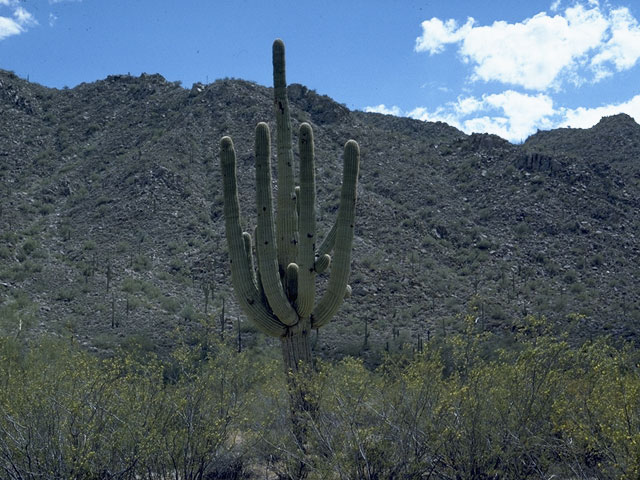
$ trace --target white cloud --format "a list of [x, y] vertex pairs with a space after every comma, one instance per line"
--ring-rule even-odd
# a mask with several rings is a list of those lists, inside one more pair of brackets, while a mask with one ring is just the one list
[[523, 140], [539, 128], [553, 128], [552, 118], [558, 113], [554, 110], [552, 98], [543, 94], [531, 95], [509, 90], [499, 94], [483, 95], [480, 99], [472, 96], [458, 98], [455, 102], [451, 102], [432, 111], [420, 106], [408, 112], [403, 112], [398, 106], [388, 107], [382, 105], [375, 107], [367, 107], [364, 111], [381, 111], [384, 106], [384, 113], [409, 117], [425, 121], [442, 121], [467, 133], [479, 132], [494, 133], [508, 140], [516, 142]]
[[369, 107], [364, 111], [373, 111], [418, 119], [431, 122], [442, 121], [467, 133], [493, 133], [512, 142], [521, 142], [536, 131], [569, 126], [576, 128], [588, 128], [598, 123], [603, 116], [625, 113], [633, 117], [636, 121], [640, 121], [640, 94], [625, 102], [592, 108], [583, 107], [572, 109], [561, 107], [554, 107], [554, 102], [548, 95], [540, 93], [533, 95], [508, 90], [498, 94], [484, 95], [480, 98], [472, 97], [463, 97], [430, 111], [422, 106], [404, 113], [398, 106], [387, 107], [383, 105], [376, 107]]
[[387, 107], [383, 104], [375, 106], [371, 106], [365, 107], [364, 111], [367, 112], [386, 114], [389, 115], [402, 116], [402, 110], [397, 106]]
[[461, 47], [461, 53], [476, 65], [474, 72], [474, 78], [486, 81], [497, 80], [504, 83], [520, 85], [528, 89], [542, 91], [557, 85], [557, 80], [562, 71], [573, 69], [577, 61], [591, 49], [599, 44], [606, 29], [606, 21], [593, 15], [585, 15], [579, 5], [571, 15], [572, 20], [559, 16], [549, 17], [545, 14], [540, 14], [519, 24], [508, 24], [504, 22], [496, 22], [490, 27], [480, 27], [473, 30], [465, 39]]
[[570, 126], [576, 128], [588, 128], [596, 124], [604, 116], [609, 116], [621, 113], [625, 113], [634, 118], [636, 122], [640, 122], [640, 94], [635, 96], [631, 99], [625, 102], [592, 108], [588, 108], [580, 107], [576, 109], [562, 109], [560, 112], [562, 116], [562, 121], [555, 125], [556, 127], [565, 126]]
[[604, 64], [608, 63], [612, 63], [615, 67], [617, 71], [625, 70], [633, 67], [640, 57], [640, 26], [635, 18], [631, 14], [627, 8], [619, 8], [611, 12], [611, 36], [601, 51], [592, 58], [591, 65], [599, 72], [603, 72], [608, 73]]
[[27, 11], [22, 7], [17, 7], [14, 12], [14, 17], [17, 23], [25, 27], [37, 24], [37, 22], [31, 13]]
[[[550, 128], [552, 124], [552, 118], [555, 114], [553, 106], [553, 100], [545, 94], [530, 95], [510, 90], [497, 94], [484, 95], [479, 99], [474, 99], [478, 108], [471, 113], [475, 115], [464, 114], [459, 117], [458, 122], [466, 133], [479, 132], [493, 133], [513, 142], [521, 141], [533, 133], [539, 128]], [[459, 112], [458, 105], [453, 105], [453, 110]], [[468, 99], [458, 100], [457, 104], [468, 101]]]
[[482, 107], [482, 101], [470, 96], [471, 97], [460, 98], [454, 105], [456, 113], [463, 115], [468, 115], [481, 109]]
[[444, 107], [439, 107], [431, 113], [425, 107], [418, 107], [404, 114], [404, 116], [424, 121], [437, 122], [439, 121], [444, 122], [463, 131], [463, 127], [460, 123], [460, 115], [455, 111], [455, 107], [453, 103], [447, 105]]
[[12, 17], [0, 16], [0, 40], [15, 35], [25, 32], [28, 28], [38, 24], [34, 16], [21, 6], [18, 6], [14, 0], [0, 0], [0, 5], [13, 8], [13, 13]]
[[20, 25], [14, 20], [6, 17], [0, 16], [0, 40], [10, 36], [19, 34], [23, 31]]
[[[445, 21], [435, 18], [422, 22], [422, 35], [416, 39], [415, 52], [441, 53], [447, 44], [456, 44], [462, 60], [473, 67], [471, 81], [496, 81], [536, 91], [559, 89], [564, 82], [581, 83], [588, 80], [597, 81], [610, 74], [607, 64], [612, 64], [619, 71], [633, 67], [640, 57], [640, 26], [627, 8], [608, 10], [601, 8], [597, 1], [590, 1], [587, 5], [577, 4], [567, 8], [561, 13], [550, 16], [543, 12], [517, 23], [498, 21], [488, 26], [478, 26], [471, 17], [460, 28], [454, 19]], [[561, 7], [557, 1], [552, 4], [552, 11]]]
[[483, 116], [470, 119], [464, 122], [464, 125], [467, 133], [478, 132], [490, 133], [495, 134], [504, 138], [510, 139], [509, 124], [509, 119], [505, 117], [496, 116], [498, 117]]
[[444, 49], [444, 45], [450, 43], [456, 43], [462, 41], [468, 33], [472, 30], [474, 22], [473, 18], [468, 18], [467, 22], [459, 29], [457, 23], [454, 19], [450, 19], [445, 22], [435, 17], [422, 22], [423, 36], [416, 38], [416, 51], [428, 51], [432, 54], [441, 53]]
[[520, 140], [525, 138], [539, 128], [551, 128], [552, 124], [552, 118], [555, 114], [553, 106], [553, 100], [548, 96], [543, 94], [529, 95], [510, 90], [499, 94], [488, 95], [483, 99], [488, 108], [492, 108], [501, 112], [508, 120], [506, 135], [500, 135], [511, 140]]
[[[552, 14], [541, 12], [520, 22], [510, 23], [499, 20], [488, 26], [478, 25], [473, 18], [468, 18], [465, 24], [459, 25], [454, 19], [446, 20], [435, 18], [422, 22], [422, 35], [416, 39], [415, 51], [434, 55], [442, 53], [447, 45], [455, 45], [461, 61], [471, 66], [470, 81], [498, 82], [508, 85], [502, 92], [490, 94], [465, 94], [452, 101], [433, 108], [418, 107], [406, 112], [396, 106], [379, 105], [365, 109], [428, 121], [442, 121], [467, 133], [480, 132], [496, 134], [512, 142], [521, 142], [536, 131], [567, 126], [586, 128], [593, 126], [604, 116], [626, 113], [640, 121], [640, 94], [627, 101], [594, 107], [566, 108], [554, 102], [555, 95], [568, 86], [578, 86], [588, 83], [595, 83], [620, 71], [631, 69], [640, 62], [640, 22], [624, 7], [613, 8], [607, 3], [596, 0], [556, 0], [550, 5]], [[434, 89], [436, 85], [424, 84]]]

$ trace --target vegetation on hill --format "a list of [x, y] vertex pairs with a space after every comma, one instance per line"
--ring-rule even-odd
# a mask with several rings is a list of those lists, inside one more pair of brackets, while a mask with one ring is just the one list
[[[337, 211], [342, 148], [348, 138], [359, 139], [362, 163], [351, 281], [354, 299], [321, 334], [315, 348], [326, 359], [361, 353], [374, 365], [396, 332], [413, 341], [461, 329], [460, 314], [478, 304], [482, 326], [493, 332], [509, 332], [515, 322], [532, 313], [569, 327], [568, 316], [579, 312], [584, 320], [571, 334], [580, 341], [607, 333], [634, 340], [640, 326], [637, 266], [640, 260], [640, 194], [637, 159], [640, 155], [640, 126], [625, 114], [607, 118], [591, 129], [563, 129], [535, 134], [522, 145], [513, 145], [493, 135], [467, 135], [446, 125], [350, 110], [295, 83], [288, 88], [294, 137], [301, 122], [312, 124], [316, 145], [319, 231], [328, 231]], [[64, 90], [49, 89], [0, 72], [0, 206], [0, 302], [13, 316], [2, 321], [14, 332], [20, 319], [35, 332], [73, 332], [81, 344], [104, 353], [133, 339], [160, 353], [171, 349], [168, 333], [177, 325], [189, 326], [221, 309], [223, 300], [231, 298], [222, 214], [222, 185], [218, 165], [218, 142], [223, 135], [251, 139], [255, 124], [272, 118], [272, 91], [256, 84], [228, 79], [186, 89], [157, 75], [118, 76]], [[252, 143], [236, 144], [242, 216], [250, 220], [254, 204]], [[239, 320], [245, 342], [256, 341], [251, 325], [246, 324], [234, 301], [226, 301], [227, 331], [233, 333]], [[366, 330], [368, 349], [362, 350]]]

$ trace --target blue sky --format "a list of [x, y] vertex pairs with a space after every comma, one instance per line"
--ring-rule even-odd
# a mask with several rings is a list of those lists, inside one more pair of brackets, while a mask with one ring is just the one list
[[286, 42], [288, 81], [303, 84], [354, 109], [382, 112], [433, 121], [442, 120], [467, 132], [491, 132], [518, 143], [537, 130], [568, 126], [585, 128], [597, 123], [600, 117], [624, 111], [640, 122], [640, 2], [636, 0], [529, 0], [525, 2], [510, 0], [387, 0], [211, 1], [178, 0], [0, 0], [0, 66], [32, 81], [58, 88], [101, 79], [111, 74], [159, 73], [171, 81], [181, 81], [184, 87], [225, 77], [241, 78], [271, 85], [271, 42], [279, 36]]

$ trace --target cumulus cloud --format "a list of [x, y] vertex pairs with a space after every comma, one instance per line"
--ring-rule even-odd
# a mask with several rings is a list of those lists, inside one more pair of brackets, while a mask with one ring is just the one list
[[399, 116], [402, 116], [402, 110], [397, 106], [387, 107], [383, 104], [375, 106], [371, 106], [365, 107], [365, 112], [379, 113], [383, 114]]
[[0, 16], [0, 40], [13, 35], [16, 35], [22, 32], [22, 29], [18, 23], [14, 20], [6, 17]]
[[[396, 106], [379, 105], [365, 110], [429, 121], [442, 121], [467, 133], [479, 132], [496, 134], [512, 142], [520, 142], [537, 131], [567, 126], [585, 128], [593, 126], [604, 116], [625, 112], [640, 122], [640, 94], [630, 99], [598, 106], [571, 108], [563, 106], [564, 98], [559, 94], [571, 87], [596, 88], [596, 83], [616, 73], [636, 67], [640, 60], [640, 23], [627, 8], [612, 6], [596, 0], [554, 0], [550, 5], [551, 14], [541, 12], [520, 22], [497, 21], [487, 26], [480, 25], [471, 17], [462, 25], [451, 19], [432, 18], [421, 23], [422, 35], [416, 39], [415, 50], [433, 55], [441, 54], [448, 46], [455, 46], [461, 61], [471, 66], [470, 81], [475, 82], [473, 95], [467, 93], [434, 108], [419, 107], [405, 111]], [[480, 81], [501, 83], [506, 85], [500, 93], [482, 93], [478, 91]]]
[[463, 41], [468, 34], [473, 30], [474, 18], [468, 18], [466, 23], [462, 27], [458, 28], [458, 24], [454, 19], [450, 19], [445, 22], [435, 17], [422, 23], [423, 35], [416, 39], [416, 51], [428, 51], [432, 54], [440, 53], [444, 50], [444, 46], [449, 43], [457, 43]]
[[404, 113], [403, 115], [408, 117], [425, 121], [436, 122], [444, 122], [461, 130], [464, 128], [460, 122], [461, 115], [455, 111], [455, 106], [452, 102], [443, 107], [439, 107], [433, 111], [429, 111], [426, 107], [418, 107], [410, 111]]
[[[598, 81], [609, 74], [611, 64], [619, 71], [633, 67], [640, 57], [640, 25], [627, 8], [608, 10], [601, 7], [597, 1], [586, 5], [576, 4], [552, 16], [544, 12], [516, 23], [497, 21], [488, 26], [476, 25], [474, 18], [470, 18], [460, 27], [454, 19], [444, 21], [435, 17], [422, 23], [422, 35], [416, 39], [415, 52], [427, 52], [432, 55], [441, 53], [449, 43], [456, 45], [461, 59], [473, 67], [472, 81], [496, 81], [538, 91], [560, 88], [564, 82]], [[559, 2], [554, 2], [551, 10], [560, 8]]]
[[30, 13], [21, 6], [19, 6], [15, 0], [0, 0], [0, 6], [8, 7], [12, 9], [13, 13], [11, 17], [4, 16], [0, 16], [0, 40], [15, 35], [25, 32], [28, 28], [37, 24], [37, 22], [31, 13]]
[[508, 90], [498, 94], [484, 95], [478, 98], [473, 96], [463, 97], [432, 110], [422, 107], [404, 112], [397, 106], [387, 107], [383, 105], [364, 110], [414, 118], [425, 121], [442, 121], [467, 133], [493, 133], [512, 142], [521, 142], [536, 131], [561, 127], [588, 128], [596, 124], [602, 117], [622, 113], [627, 113], [639, 122], [640, 118], [640, 94], [627, 101], [591, 108], [582, 107], [573, 109], [555, 106], [552, 98], [545, 94], [539, 93], [534, 95]]
[[612, 72], [607, 68], [607, 64], [612, 64], [617, 71], [621, 71], [632, 68], [638, 61], [640, 57], [640, 26], [635, 18], [631, 14], [627, 8], [619, 8], [611, 12], [611, 35], [604, 46], [599, 53], [592, 58], [591, 65], [599, 76], [609, 76]]
[[640, 123], [640, 93], [628, 101], [591, 108], [580, 107], [575, 109], [563, 109], [559, 112], [563, 118], [556, 126], [568, 127], [567, 126], [577, 128], [588, 128], [596, 124], [604, 116], [609, 116], [621, 113], [626, 113], [635, 119], [635, 121]]
[[530, 95], [510, 90], [501, 93], [485, 95], [479, 98], [471, 96], [458, 98], [455, 102], [451, 102], [430, 112], [423, 108], [418, 108], [406, 113], [406, 116], [427, 121], [443, 121], [468, 133], [479, 132], [492, 133], [514, 142], [521, 141], [534, 132], [539, 128], [551, 128], [553, 124], [552, 120], [556, 113], [553, 106], [553, 100], [545, 94]]

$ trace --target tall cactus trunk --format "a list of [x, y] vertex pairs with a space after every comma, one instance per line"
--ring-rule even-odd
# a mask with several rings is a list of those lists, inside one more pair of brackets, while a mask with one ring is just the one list
[[[286, 91], [284, 44], [277, 39], [273, 46], [273, 59], [278, 173], [277, 212], [274, 219], [271, 168], [270, 130], [266, 123], [257, 124], [255, 140], [257, 225], [253, 237], [241, 228], [234, 144], [230, 137], [223, 137], [220, 146], [220, 158], [223, 177], [225, 226], [231, 264], [232, 281], [238, 302], [246, 314], [262, 332], [281, 339], [283, 361], [288, 383], [293, 434], [302, 455], [297, 461], [291, 477], [301, 479], [307, 477], [307, 440], [310, 426], [318, 409], [312, 390], [314, 370], [310, 338], [311, 330], [322, 327], [331, 319], [351, 290], [348, 284], [354, 230], [356, 197], [360, 155], [358, 144], [352, 140], [346, 142], [344, 150], [343, 181], [336, 224], [317, 247], [315, 164], [312, 128], [308, 123], [301, 124], [299, 130], [299, 188], [296, 183], [291, 135], [291, 122]], [[316, 302], [315, 277], [330, 267], [330, 274], [324, 294]]]
[[303, 372], [309, 368], [313, 368], [312, 352], [310, 338], [310, 324], [308, 320], [301, 320], [301, 328], [291, 329], [285, 335], [281, 337], [281, 346], [285, 371], [294, 373]]
[[310, 469], [307, 461], [309, 432], [311, 425], [315, 420], [318, 407], [313, 395], [309, 390], [315, 372], [313, 364], [310, 336], [310, 323], [308, 319], [300, 323], [306, 324], [308, 328], [290, 329], [285, 336], [281, 337], [281, 347], [289, 395], [290, 417], [292, 433], [299, 451], [302, 455], [289, 465], [291, 478], [302, 480], [307, 477]]
[[309, 319], [305, 319], [300, 321], [300, 328], [289, 329], [286, 335], [280, 337], [284, 368], [287, 376], [290, 396], [292, 403], [292, 410], [300, 410], [313, 417], [316, 409], [314, 404], [308, 391], [308, 383], [312, 381], [312, 377], [315, 372], [313, 361], [311, 344], [310, 339], [311, 332]]
[[308, 391], [308, 383], [312, 381], [312, 377], [315, 371], [313, 361], [311, 344], [310, 339], [310, 323], [308, 319], [302, 319], [298, 328], [289, 329], [285, 335], [280, 337], [284, 368], [287, 377], [292, 413], [297, 411], [302, 414], [313, 417], [316, 410]]

